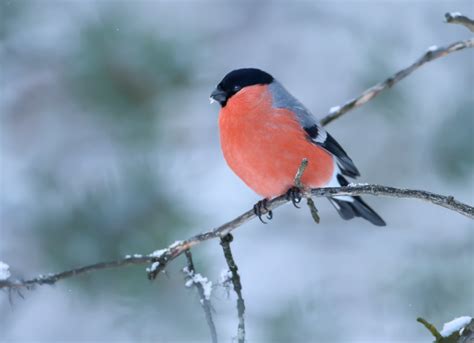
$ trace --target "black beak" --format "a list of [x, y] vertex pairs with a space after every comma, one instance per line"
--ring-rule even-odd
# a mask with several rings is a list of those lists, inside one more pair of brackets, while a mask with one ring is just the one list
[[211, 93], [210, 98], [211, 103], [215, 101], [219, 102], [221, 105], [226, 103], [225, 102], [227, 101], [227, 93], [224, 91], [218, 88], [217, 88]]

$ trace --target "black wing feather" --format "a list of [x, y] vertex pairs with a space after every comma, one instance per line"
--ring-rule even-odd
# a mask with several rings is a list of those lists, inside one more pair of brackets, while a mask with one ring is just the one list
[[[347, 176], [353, 178], [360, 176], [360, 174], [357, 168], [354, 163], [344, 150], [338, 143], [330, 134], [325, 131], [321, 134], [322, 129], [317, 125], [304, 129], [310, 137], [312, 142], [319, 146], [320, 146], [335, 156], [342, 173]], [[324, 138], [324, 133], [326, 136], [324, 141], [318, 139], [318, 135]]]

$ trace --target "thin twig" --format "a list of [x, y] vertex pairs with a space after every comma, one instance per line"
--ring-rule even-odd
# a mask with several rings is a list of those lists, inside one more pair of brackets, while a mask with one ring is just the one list
[[306, 198], [307, 202], [307, 205], [310, 210], [311, 215], [314, 221], [319, 224], [320, 220], [319, 214], [314, 202], [311, 197], [311, 194], [304, 189], [304, 185], [301, 181], [301, 179], [307, 167], [309, 162], [307, 158], [303, 158], [303, 159], [299, 167], [295, 176], [294, 181], [295, 186], [301, 190], [302, 191], [302, 195]]
[[458, 24], [462, 25], [469, 29], [472, 32], [474, 32], [474, 21], [458, 12], [453, 12], [449, 13], [449, 12], [445, 14], [445, 20], [447, 23]]
[[0, 289], [3, 288], [17, 289], [24, 288], [30, 289], [37, 285], [50, 285], [54, 284], [58, 281], [94, 271], [119, 267], [130, 265], [141, 265], [156, 262], [156, 258], [149, 255], [138, 257], [128, 257], [114, 261], [104, 262], [94, 264], [57, 273], [41, 274], [34, 278], [27, 280], [20, 280], [12, 281], [11, 278], [7, 280], [0, 280]]
[[[204, 311], [207, 323], [210, 331], [211, 337], [211, 341], [214, 343], [218, 343], [216, 328], [212, 316], [211, 305], [210, 300], [205, 295], [203, 284], [199, 282], [193, 282], [194, 285], [198, 291], [199, 296], [201, 305]], [[187, 261], [187, 269], [186, 271], [191, 277], [195, 275], [195, 269], [193, 261], [191, 251], [186, 249], [185, 254]]]
[[233, 237], [230, 233], [221, 238], [221, 244], [228, 267], [232, 274], [232, 278], [231, 278], [234, 290], [237, 295], [238, 326], [237, 337], [239, 343], [245, 343], [245, 321], [244, 317], [245, 309], [245, 303], [242, 294], [242, 287], [239, 274], [238, 269], [231, 252], [230, 244], [233, 239]]
[[307, 197], [307, 205], [310, 210], [311, 215], [314, 221], [318, 224], [320, 223], [320, 218], [319, 213], [312, 198], [311, 197]]
[[[203, 242], [209, 240], [223, 237], [242, 225], [256, 217], [253, 208], [232, 220], [214, 229], [194, 236], [186, 240], [175, 242], [167, 248], [162, 250], [160, 254], [154, 254], [138, 257], [128, 257], [124, 259], [108, 262], [99, 263], [54, 274], [41, 275], [35, 278], [27, 280], [13, 280], [11, 279], [0, 281], [0, 289], [9, 289], [30, 288], [35, 285], [53, 284], [60, 280], [94, 271], [129, 265], [140, 265], [150, 263], [154, 263], [158, 265], [149, 273], [149, 278], [154, 279], [159, 273], [165, 269], [166, 265], [180, 255], [186, 250]], [[469, 218], [474, 220], [474, 207], [456, 200], [451, 196], [445, 196], [421, 190], [403, 189], [378, 185], [357, 185], [352, 186], [310, 189], [312, 197], [331, 197], [341, 195], [355, 196], [358, 195], [368, 195], [418, 199], [452, 210]], [[283, 195], [268, 201], [267, 206], [269, 210], [273, 210], [288, 202], [286, 195]]]
[[434, 337], [435, 337], [436, 341], [442, 340], [443, 338], [437, 329], [434, 325], [428, 322], [424, 319], [420, 317], [416, 319], [418, 320], [417, 321], [424, 325], [430, 332]]
[[301, 181], [301, 179], [308, 165], [308, 160], [307, 158], [303, 158], [295, 176], [294, 181], [294, 185], [301, 190], [303, 190], [304, 186]]
[[323, 125], [326, 125], [350, 111], [363, 105], [377, 96], [383, 91], [391, 87], [409, 75], [414, 71], [426, 63], [445, 56], [451, 53], [465, 49], [474, 47], [474, 38], [473, 38], [453, 43], [445, 47], [430, 47], [421, 57], [408, 67], [399, 71], [382, 82], [377, 84], [363, 92], [362, 94], [340, 106], [335, 107], [319, 122]]

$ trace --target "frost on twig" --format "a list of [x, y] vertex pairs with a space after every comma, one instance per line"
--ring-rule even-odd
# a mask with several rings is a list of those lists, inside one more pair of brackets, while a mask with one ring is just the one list
[[212, 291], [212, 281], [209, 281], [207, 277], [203, 277], [200, 273], [196, 273], [192, 270], [189, 269], [189, 267], [185, 267], [184, 266], [183, 271], [187, 276], [187, 280], [185, 284], [185, 286], [189, 288], [190, 287], [194, 285], [200, 288], [202, 287], [203, 292], [203, 296], [201, 300], [202, 303], [204, 300], [210, 300], [210, 298]]
[[[146, 268], [147, 274], [149, 279], [151, 280], [155, 279], [160, 272], [164, 270], [170, 258], [174, 256], [177, 257], [176, 253], [183, 244], [183, 241], [180, 240], [176, 241], [165, 249], [160, 249], [155, 251], [148, 255], [148, 257], [153, 258], [152, 263], [150, 267]], [[182, 253], [183, 250], [178, 253], [178, 254]]]
[[190, 287], [195, 286], [198, 292], [200, 298], [200, 302], [205, 314], [207, 323], [210, 330], [211, 337], [212, 343], [217, 343], [217, 334], [215, 325], [212, 316], [210, 298], [212, 290], [212, 282], [207, 279], [209, 278], [204, 277], [200, 274], [196, 273], [191, 252], [188, 248], [185, 252], [187, 262], [187, 266], [183, 268], [183, 271], [186, 275], [186, 281], [185, 286]]
[[468, 316], [463, 316], [453, 319], [452, 321], [448, 322], [443, 325], [443, 328], [440, 333], [437, 328], [432, 324], [422, 318], [417, 318], [417, 321], [423, 324], [428, 331], [433, 335], [435, 339], [434, 343], [466, 343], [474, 341], [474, 321], [472, 317]]
[[449, 12], [445, 14], [445, 21], [448, 23], [459, 24], [464, 26], [470, 30], [472, 32], [474, 32], [474, 21], [458, 12]]
[[232, 282], [232, 273], [229, 269], [225, 269], [221, 271], [218, 283], [221, 286], [225, 289], [227, 298], [229, 297], [230, 293], [230, 289]]

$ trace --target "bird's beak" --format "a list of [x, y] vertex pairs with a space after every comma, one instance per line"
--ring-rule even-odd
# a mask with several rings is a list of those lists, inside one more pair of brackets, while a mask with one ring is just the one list
[[227, 100], [227, 96], [226, 92], [218, 88], [217, 88], [211, 93], [210, 98], [210, 103], [216, 102], [216, 101], [222, 104], [223, 103]]

